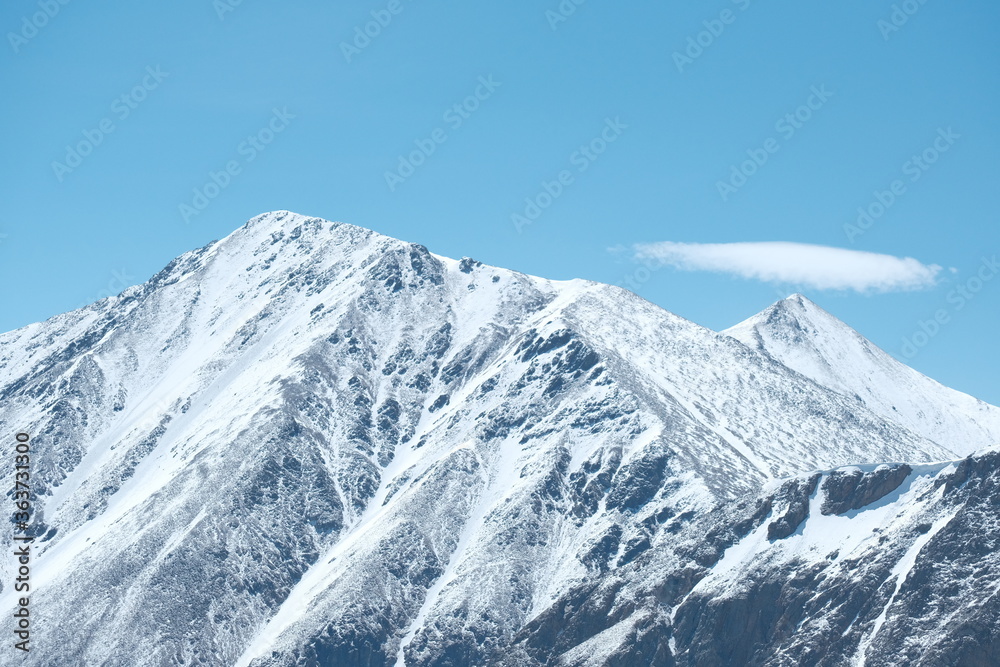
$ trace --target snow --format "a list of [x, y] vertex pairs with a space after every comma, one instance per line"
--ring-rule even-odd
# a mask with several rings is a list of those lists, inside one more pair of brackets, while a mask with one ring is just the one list
[[[461, 605], [524, 623], [592, 574], [580, 555], [617, 524], [631, 537], [649, 514], [661, 508], [696, 510], [777, 486], [780, 477], [853, 464], [866, 471], [886, 461], [911, 461], [915, 471], [897, 494], [845, 517], [822, 517], [818, 492], [802, 530], [777, 544], [767, 542], [766, 523], [731, 548], [695, 590], [726, 590], [757, 557], [825, 558], [832, 550], [862, 554], [873, 533], [916, 502], [917, 491], [953, 457], [950, 446], [885, 420], [874, 397], [866, 408], [844, 394], [844, 385], [821, 386], [801, 370], [667, 312], [619, 288], [579, 280], [549, 281], [482, 264], [465, 273], [457, 260], [420, 253], [414, 246], [357, 227], [277, 212], [260, 216], [225, 239], [183, 257], [157, 282], [93, 306], [0, 336], [1, 389], [27, 378], [27, 388], [14, 393], [6, 422], [52, 433], [61, 424], [49, 410], [59, 397], [71, 395], [87, 424], [69, 423], [48, 455], [66, 462], [41, 503], [57, 537], [39, 548], [32, 581], [77, 628], [104, 618], [102, 608], [71, 602], [88, 599], [96, 583], [115, 579], [113, 622], [130, 628], [156, 593], [174, 601], [189, 592], [165, 564], [176, 554], [225, 545], [211, 564], [228, 582], [265, 566], [240, 560], [243, 547], [268, 545], [226, 542], [254, 520], [296, 545], [286, 562], [267, 565], [288, 578], [283, 598], [272, 606], [234, 590], [225, 614], [240, 615], [236, 629], [213, 627], [236, 650], [227, 664], [248, 665], [256, 657], [297, 646], [376, 581], [401, 623], [389, 629], [398, 667], [405, 648], [420, 632], [453, 618]], [[343, 523], [328, 535], [317, 535], [299, 507], [269, 506], [269, 513], [229, 516], [235, 494], [252, 491], [263, 461], [279, 453], [305, 467], [314, 460], [343, 508]], [[591, 516], [574, 516], [568, 475], [583, 474], [586, 461], [610, 461], [612, 451], [622, 452], [622, 466], [605, 471], [614, 484], [628, 485], [627, 464], [662, 455], [669, 461], [667, 476], [640, 513], [614, 511], [603, 497]], [[402, 525], [442, 568], [433, 581], [392, 580], [380, 562]], [[521, 343], [568, 330], [575, 345], [596, 355], [596, 368], [572, 368], [565, 346], [523, 359]], [[624, 621], [573, 650], [576, 656], [609, 654], [633, 627]], [[304, 433], [268, 448], [254, 431], [290, 419]], [[393, 399], [401, 405], [399, 439], [378, 433], [377, 410]], [[450, 343], [433, 361], [422, 351], [444, 322], [451, 323]], [[347, 438], [351, 418], [363, 411], [373, 424], [368, 442]], [[538, 524], [528, 546], [497, 538], [528, 520]], [[818, 377], [823, 367], [808, 346], [790, 359]], [[406, 345], [415, 353], [406, 370], [389, 371], [388, 360]], [[93, 335], [86, 350], [59, 364], [45, 361]], [[519, 424], [505, 435], [483, 438], [484, 427], [492, 420]], [[282, 493], [294, 493], [311, 480], [284, 471]], [[329, 341], [350, 329], [361, 342], [354, 353]], [[350, 500], [367, 468], [373, 480], [357, 508]], [[468, 364], [447, 381], [441, 371], [465, 355], [483, 365]], [[147, 450], [132, 454], [163, 421], [166, 429]], [[951, 394], [926, 392], [926, 400], [953, 406]], [[828, 363], [855, 363], [823, 346]], [[0, 610], [13, 606], [12, 591], [0, 594]], [[444, 393], [451, 401], [433, 414], [429, 408]], [[551, 477], [559, 493], [546, 496], [543, 483]], [[136, 570], [114, 571], [115, 563], [128, 560]], [[413, 381], [418, 372], [427, 372], [426, 388]]]
[[627, 640], [633, 632], [638, 619], [629, 617], [602, 631], [583, 643], [564, 653], [561, 657], [561, 664], [580, 664], [601, 665], [609, 657], [617, 651], [627, 647]]
[[[823, 515], [821, 509], [824, 502], [823, 477], [810, 498], [808, 515], [796, 532], [787, 538], [771, 542], [767, 538], [768, 526], [772, 519], [781, 515], [784, 508], [779, 506], [754, 530], [727, 550], [719, 561], [682, 602], [671, 611], [673, 616], [686, 599], [697, 593], [709, 590], [717, 596], [738, 594], [743, 571], [752, 566], [758, 566], [763, 562], [827, 562], [840, 563], [848, 559], [861, 557], [869, 550], [877, 547], [877, 536], [893, 530], [896, 525], [908, 526], [910, 518], [920, 512], [931, 500], [918, 501], [933, 479], [951, 469], [951, 462], [917, 465], [895, 491], [864, 507], [841, 515]], [[840, 472], [855, 470], [871, 472], [880, 465], [842, 466]]]
[[898, 361], [838, 319], [801, 295], [794, 295], [739, 324], [723, 332], [756, 350], [760, 350], [786, 366], [822, 385], [861, 403], [881, 416], [931, 440], [959, 455], [968, 455], [979, 449], [1000, 443], [1000, 409], [965, 394], [946, 387]]
[[890, 575], [895, 579], [894, 589], [887, 602], [875, 622], [871, 631], [861, 642], [856, 660], [856, 667], [864, 667], [867, 663], [867, 656], [868, 650], [886, 621], [889, 611], [896, 599], [900, 589], [907, 579], [915, 564], [918, 556], [922, 549], [957, 515], [957, 510], [947, 515], [938, 518], [927, 532], [914, 541], [903, 557], [897, 562]]
[[[444, 571], [428, 590], [423, 604], [404, 635], [398, 651], [395, 667], [406, 667], [404, 651], [416, 634], [424, 625], [429, 613], [433, 608], [443, 590], [455, 580], [457, 568], [469, 551], [475, 537], [483, 527], [486, 516], [496, 505], [506, 498], [510, 489], [514, 487], [517, 478], [516, 455], [509, 443], [501, 447], [500, 461], [493, 479], [481, 493], [473, 510], [463, 525], [456, 547], [449, 557]], [[476, 457], [483, 471], [492, 468], [476, 452]], [[475, 451], [471, 443], [467, 443], [470, 450]]]

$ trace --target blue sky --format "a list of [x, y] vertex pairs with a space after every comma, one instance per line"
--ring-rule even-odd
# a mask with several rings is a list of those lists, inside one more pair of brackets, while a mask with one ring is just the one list
[[465, 256], [538, 275], [624, 284], [667, 309], [714, 329], [736, 323], [791, 292], [801, 291], [895, 355], [944, 383], [1000, 404], [995, 343], [1000, 317], [1000, 282], [993, 259], [1000, 249], [994, 200], [1000, 139], [997, 125], [1000, 5], [984, 1], [773, 3], [751, 0], [698, 3], [564, 1], [448, 4], [385, 0], [345, 3], [181, 0], [171, 3], [88, 3], [77, 0], [14, 0], [0, 9], [5, 148], [0, 166], [4, 197], [0, 225], [1, 330], [8, 330], [69, 310], [151, 276], [174, 256], [227, 234], [255, 214], [279, 208], [362, 225], [454, 257]]

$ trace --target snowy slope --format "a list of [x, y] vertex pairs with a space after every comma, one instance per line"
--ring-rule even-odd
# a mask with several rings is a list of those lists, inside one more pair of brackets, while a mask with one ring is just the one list
[[855, 466], [804, 475], [772, 486], [754, 498], [720, 507], [679, 527], [668, 523], [647, 554], [591, 586], [577, 588], [529, 623], [508, 650], [520, 665], [556, 664], [575, 667], [641, 664], [692, 667], [732, 665], [846, 667], [919, 666], [952, 667], [989, 667], [1000, 658], [1000, 556], [1000, 525], [995, 514], [1000, 493], [1000, 450], [994, 448], [963, 460], [922, 465]]
[[801, 295], [795, 295], [777, 303], [755, 316], [723, 332], [735, 338], [822, 385], [849, 397], [885, 418], [895, 422], [924, 437], [964, 454], [1000, 443], [1000, 409], [963, 393], [948, 388], [896, 360], [835, 317]]
[[[368, 665], [495, 664], [531, 626], [580, 590], [609, 583], [620, 569], [667, 553], [675, 535], [694, 529], [694, 519], [712, 514], [786, 476], [850, 464], [954, 459], [952, 448], [931, 441], [729, 337], [685, 321], [619, 288], [582, 281], [557, 282], [433, 254], [425, 248], [352, 226], [278, 211], [255, 218], [227, 238], [181, 256], [143, 286], [48, 321], [0, 336], [0, 427], [34, 434], [38, 538], [32, 572], [38, 646], [58, 646], [71, 665]], [[22, 661], [29, 665], [52, 665], [51, 656], [39, 650]], [[3, 589], [0, 609], [13, 607], [12, 591]]]

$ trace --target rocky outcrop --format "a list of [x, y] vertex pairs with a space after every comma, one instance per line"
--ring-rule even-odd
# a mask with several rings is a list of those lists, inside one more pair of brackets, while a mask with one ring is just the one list
[[856, 468], [844, 471], [836, 471], [826, 478], [823, 488], [825, 497], [821, 510], [824, 515], [841, 515], [853, 510], [859, 510], [883, 498], [898, 488], [903, 481], [913, 472], [907, 464], [893, 466], [883, 465], [868, 473]]

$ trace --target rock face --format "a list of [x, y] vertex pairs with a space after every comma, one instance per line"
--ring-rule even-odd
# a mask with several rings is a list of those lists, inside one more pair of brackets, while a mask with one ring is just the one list
[[[987, 664], [996, 657], [997, 452], [957, 460], [964, 445], [930, 439], [783, 364], [772, 355], [683, 320], [621, 289], [582, 281], [554, 282], [432, 254], [425, 248], [343, 224], [281, 212], [260, 216], [224, 240], [180, 257], [147, 283], [86, 308], [0, 336], [0, 426], [33, 434], [35, 491], [32, 652], [18, 664], [169, 665], [482, 665]], [[3, 588], [0, 608], [14, 608], [13, 590]]]
[[895, 466], [882, 466], [867, 473], [858, 468], [834, 472], [824, 482], [825, 499], [821, 509], [824, 515], [842, 515], [852, 510], [858, 510], [871, 504], [897, 489], [912, 472], [912, 468], [906, 464]]
[[[782, 492], [777, 499], [784, 500], [785, 511], [768, 525], [767, 536], [769, 540], [784, 539], [795, 533], [808, 516], [810, 498], [815, 492], [820, 476], [816, 475], [807, 479], [793, 480], [782, 487]], [[824, 488], [830, 487], [829, 479], [826, 480]], [[829, 498], [829, 490], [826, 494]]]
[[[773, 540], [759, 509], [770, 506], [772, 516], [789, 498], [789, 484], [734, 511], [723, 507], [694, 521], [674, 545], [655, 546], [634, 571], [620, 570], [604, 585], [617, 592], [609, 608], [634, 608], [612, 634], [573, 637], [567, 643], [590, 647], [559, 664], [621, 664], [627, 656], [638, 664], [717, 665], [995, 665], [1000, 652], [1000, 628], [996, 622], [1000, 581], [996, 509], [1000, 496], [1000, 452], [993, 451], [955, 463], [914, 467], [900, 483], [899, 492], [891, 501], [865, 505], [861, 488], [850, 504], [858, 506], [850, 518], [819, 513], [841, 471], [825, 473], [802, 526], [794, 535]], [[683, 569], [690, 550], [704, 550], [706, 532], [735, 520], [737, 541], [726, 540], [694, 568]], [[669, 646], [669, 657], [657, 655], [661, 646]], [[801, 479], [801, 484], [813, 485], [814, 477]], [[683, 572], [683, 586], [675, 585]]]

